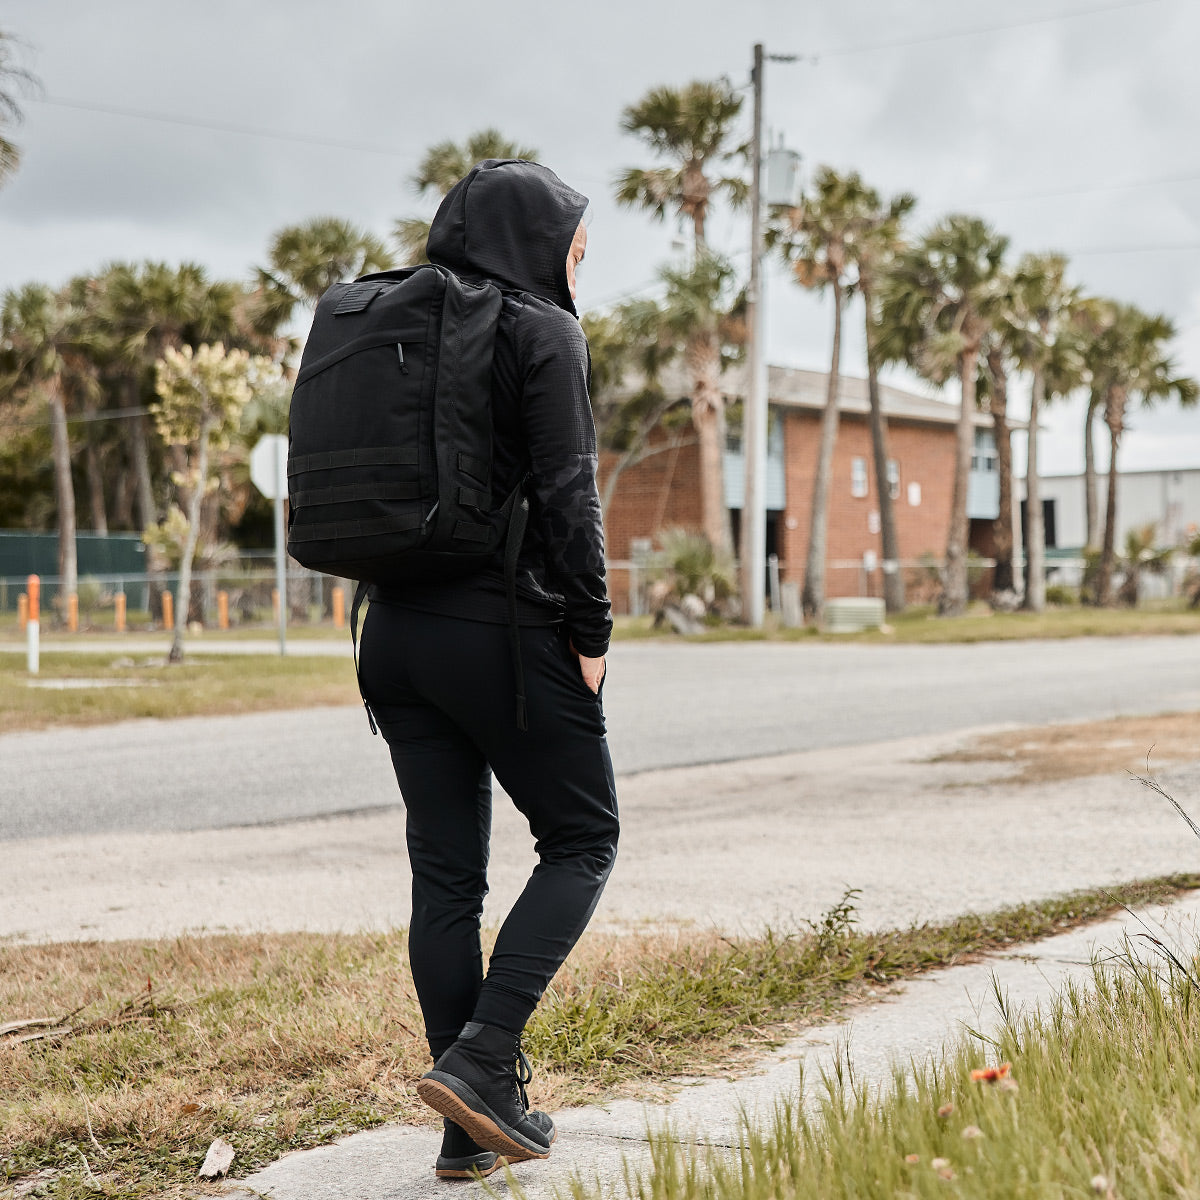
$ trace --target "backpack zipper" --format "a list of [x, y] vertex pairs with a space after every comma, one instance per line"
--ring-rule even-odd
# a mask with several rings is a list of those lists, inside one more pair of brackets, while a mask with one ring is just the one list
[[407, 375], [409, 374], [409, 370], [406, 364], [402, 344], [396, 343], [401, 373]]

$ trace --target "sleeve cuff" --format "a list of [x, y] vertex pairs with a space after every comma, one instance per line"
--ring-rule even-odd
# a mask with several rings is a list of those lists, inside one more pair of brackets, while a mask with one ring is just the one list
[[572, 631], [570, 640], [576, 651], [585, 657], [592, 658], [604, 657], [609, 651], [609, 640], [599, 642], [582, 639]]

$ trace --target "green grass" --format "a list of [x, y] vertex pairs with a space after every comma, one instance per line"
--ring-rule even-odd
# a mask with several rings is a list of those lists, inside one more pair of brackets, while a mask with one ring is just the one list
[[[732, 1159], [660, 1136], [652, 1144], [652, 1167], [626, 1193], [638, 1200], [858, 1200], [955, 1196], [969, 1200], [1087, 1197], [1135, 1200], [1200, 1195], [1200, 990], [1194, 963], [1183, 972], [1126, 944], [1124, 951], [1094, 968], [1091, 987], [1068, 984], [1045, 1011], [1018, 1017], [997, 988], [995, 1001], [1003, 1020], [999, 1036], [968, 1035], [935, 1063], [911, 1073], [899, 1067], [882, 1096], [854, 1082], [844, 1054], [814, 1089], [816, 1104], [806, 1109], [795, 1100], [781, 1104], [767, 1129], [744, 1127], [742, 1148]], [[1008, 1066], [1009, 1072], [995, 1081], [973, 1078], [973, 1071]], [[599, 1195], [576, 1183], [570, 1193], [579, 1200]]]
[[[94, 724], [137, 717], [169, 717], [293, 709], [318, 704], [356, 704], [360, 702], [350, 664], [341, 657], [228, 656], [204, 652], [216, 642], [274, 638], [273, 628], [243, 628], [224, 634], [209, 633], [189, 640], [185, 665], [165, 670], [161, 658], [127, 654], [123, 635], [74, 635], [51, 631], [43, 636], [41, 680], [74, 678], [135, 683], [140, 686], [100, 687], [59, 691], [29, 686], [24, 649], [13, 626], [7, 638], [0, 630], [0, 733], [63, 724]], [[810, 630], [718, 628], [693, 638], [681, 639], [653, 632], [649, 618], [618, 618], [615, 639], [632, 640], [661, 636], [670, 641], [833, 641], [872, 644], [970, 642], [1007, 639], [1200, 633], [1200, 614], [1177, 607], [1135, 611], [1070, 608], [1038, 615], [976, 612], [950, 621], [916, 609], [897, 619], [889, 632], [834, 636]], [[289, 638], [347, 643], [348, 632], [319, 624], [289, 630]], [[95, 654], [69, 650], [75, 636], [99, 637], [112, 648]], [[160, 631], [164, 655], [168, 637]]]
[[888, 630], [853, 634], [826, 634], [813, 627], [782, 629], [771, 616], [763, 630], [721, 625], [689, 638], [653, 629], [651, 617], [617, 618], [615, 636], [623, 641], [656, 638], [672, 641], [703, 642], [736, 641], [826, 641], [839, 643], [898, 644], [972, 643], [986, 641], [1069, 638], [1096, 636], [1200, 635], [1200, 611], [1187, 609], [1181, 601], [1136, 610], [1077, 607], [1049, 610], [1043, 613], [993, 613], [984, 605], [975, 605], [961, 618], [940, 618], [930, 608], [913, 608], [889, 620]]
[[42, 655], [37, 683], [82, 679], [106, 686], [73, 687], [61, 690], [31, 685], [23, 651], [0, 649], [0, 733], [70, 724], [95, 724], [141, 717], [166, 718], [361, 703], [351, 662], [337, 657], [286, 657], [267, 655], [207, 656], [193, 650], [181, 666], [165, 666], [165, 656], [155, 657], [58, 652]]
[[[428, 1065], [402, 934], [288, 935], [0, 947], [0, 1020], [65, 1017], [74, 1034], [0, 1048], [0, 1183], [55, 1170], [43, 1194], [62, 1200], [91, 1196], [90, 1174], [110, 1197], [143, 1197], [191, 1184], [209, 1141], [223, 1135], [238, 1150], [234, 1173], [243, 1175], [286, 1152], [392, 1119], [433, 1121], [413, 1095], [412, 1084]], [[642, 935], [587, 935], [543, 1002], [525, 1037], [538, 1071], [531, 1093], [534, 1104], [552, 1109], [606, 1095], [652, 1093], [678, 1073], [692, 1074], [738, 1062], [892, 981], [1111, 914], [1117, 901], [1140, 905], [1200, 886], [1200, 875], [1148, 881], [890, 933], [865, 933], [854, 930], [851, 897], [803, 932], [736, 941], [688, 931]]]

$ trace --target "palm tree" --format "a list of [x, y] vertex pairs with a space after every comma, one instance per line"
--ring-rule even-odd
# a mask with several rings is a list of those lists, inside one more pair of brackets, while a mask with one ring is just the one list
[[[815, 176], [811, 193], [798, 206], [778, 213], [768, 240], [776, 247], [801, 286], [822, 292], [828, 287], [833, 297], [833, 331], [831, 361], [813, 489], [811, 520], [802, 597], [804, 615], [814, 622], [823, 618], [828, 519], [833, 456], [839, 424], [838, 398], [843, 312], [859, 281], [859, 260], [861, 247], [877, 238], [881, 222], [898, 226], [903, 203], [885, 212], [878, 192], [864, 184], [857, 171], [842, 176], [830, 167], [820, 167]], [[886, 491], [886, 449], [882, 471], [876, 462], [877, 482], [881, 494]]]
[[[490, 159], [521, 159], [538, 162], [538, 151], [508, 139], [496, 128], [488, 128], [474, 133], [462, 144], [447, 140], [428, 148], [409, 181], [418, 196], [441, 198], [479, 162]], [[429, 221], [419, 217], [398, 219], [394, 224], [393, 233], [405, 261], [414, 265], [426, 262], [425, 249], [430, 227]]]
[[274, 236], [268, 250], [268, 266], [255, 269], [259, 292], [254, 324], [260, 333], [272, 334], [290, 321], [299, 307], [314, 308], [321, 295], [334, 283], [369, 272], [387, 270], [394, 266], [394, 258], [381, 239], [345, 220], [327, 217], [280, 229]]
[[1157, 527], [1153, 522], [1139, 528], [1132, 529], [1127, 532], [1122, 566], [1125, 576], [1117, 596], [1117, 604], [1136, 608], [1140, 602], [1141, 586], [1144, 576], [1148, 574], [1161, 576], [1167, 574], [1175, 547], [1155, 547]]
[[[643, 141], [665, 165], [626, 169], [616, 179], [616, 199], [623, 206], [643, 209], [662, 221], [670, 212], [692, 223], [694, 268], [700, 293], [714, 294], [711, 286], [723, 268], [719, 261], [708, 256], [706, 222], [714, 195], [725, 195], [735, 206], [745, 202], [748, 189], [740, 175], [713, 175], [714, 168], [741, 153], [733, 143], [735, 123], [743, 101], [727, 82], [695, 81], [681, 88], [656, 87], [622, 113], [621, 129]], [[723, 485], [724, 401], [718, 384], [721, 359], [717, 320], [705, 319], [695, 327], [684, 355], [692, 378], [692, 409], [700, 448], [703, 531], [718, 551], [727, 553], [732, 543]]]
[[668, 161], [668, 165], [646, 169], [629, 167], [618, 176], [615, 196], [622, 206], [647, 210], [661, 221], [671, 212], [691, 221], [697, 255], [707, 248], [706, 221], [714, 195], [724, 194], [736, 207], [745, 203], [749, 188], [740, 174], [711, 177], [712, 165], [729, 161], [742, 151], [730, 144], [743, 99], [726, 82], [695, 81], [682, 88], [655, 87], [638, 102], [622, 111], [621, 129], [645, 142], [656, 155]]
[[[93, 300], [96, 325], [104, 332], [103, 360], [121, 407], [133, 410], [124, 421], [128, 456], [135, 476], [138, 523], [143, 532], [158, 524], [166, 488], [154, 484], [167, 473], [158, 466], [165, 459], [173, 472], [182, 471], [185, 465], [181, 447], [164, 447], [140, 409], [154, 396], [155, 364], [167, 350], [217, 341], [240, 348], [262, 349], [264, 339], [249, 326], [258, 316], [244, 287], [235, 283], [211, 280], [201, 266], [187, 262], [177, 266], [148, 261], [142, 264], [112, 263], [98, 278]], [[158, 613], [165, 562], [157, 545], [150, 547], [148, 570], [151, 577], [151, 611]], [[205, 520], [211, 523], [221, 496], [214, 494], [205, 506]]]
[[1200, 395], [1200, 385], [1190, 377], [1179, 375], [1165, 345], [1175, 336], [1175, 325], [1165, 316], [1144, 313], [1134, 306], [1107, 300], [1095, 306], [1093, 332], [1084, 353], [1093, 380], [1093, 395], [1103, 398], [1105, 423], [1109, 431], [1110, 455], [1104, 535], [1095, 585], [1095, 600], [1103, 606], [1113, 603], [1117, 495], [1119, 480], [1117, 461], [1129, 404], [1137, 400], [1146, 408], [1159, 400], [1174, 397], [1184, 406], [1194, 405]]
[[39, 284], [31, 284], [6, 292], [0, 305], [0, 358], [6, 382], [15, 390], [43, 397], [47, 407], [51, 426], [58, 536], [58, 567], [61, 613], [65, 617], [65, 597], [77, 592], [76, 511], [67, 420], [66, 401], [73, 375], [86, 368], [80, 360], [81, 330], [78, 310], [71, 304], [68, 295]]
[[667, 286], [663, 312], [663, 332], [679, 346], [690, 386], [691, 417], [699, 449], [700, 462], [702, 531], [719, 555], [729, 556], [732, 545], [731, 529], [723, 489], [723, 457], [725, 445], [724, 397], [720, 387], [720, 376], [727, 359], [724, 347], [745, 339], [736, 315], [742, 299], [731, 295], [734, 275], [730, 262], [706, 251], [689, 267], [664, 267], [659, 274]]
[[1097, 473], [1095, 455], [1095, 432], [1096, 418], [1102, 409], [1103, 399], [1093, 388], [1089, 393], [1085, 410], [1083, 434], [1084, 450], [1085, 522], [1085, 549], [1091, 551], [1097, 550], [1101, 532], [1099, 515]]
[[[153, 395], [153, 366], [166, 349], [215, 339], [241, 344], [234, 332], [243, 319], [246, 298], [237, 284], [211, 281], [202, 267], [187, 262], [177, 267], [155, 261], [139, 264], [115, 263], [107, 267], [88, 289], [88, 306], [96, 326], [105, 336], [102, 354], [113, 388], [117, 391], [120, 407], [136, 410]], [[125, 421], [129, 457], [137, 483], [136, 496], [139, 524], [143, 530], [159, 521], [152, 462], [156, 456], [146, 416], [133, 411]]]
[[[666, 391], [660, 383], [660, 370], [676, 357], [679, 347], [670, 330], [667, 308], [653, 299], [634, 299], [605, 314], [585, 314], [580, 320], [588, 339], [591, 364], [590, 394], [600, 447], [618, 455], [608, 466], [601, 489], [601, 508], [609, 513], [621, 474], [654, 454], [677, 451], [686, 442], [678, 415], [683, 406], [676, 395]], [[652, 443], [650, 438], [657, 429], [668, 432], [665, 441]], [[630, 388], [631, 376], [636, 385]]]
[[873, 462], [880, 513], [883, 586], [886, 611], [892, 614], [902, 612], [906, 605], [904, 578], [899, 566], [900, 554], [891, 484], [888, 472], [889, 455], [886, 418], [883, 414], [878, 376], [880, 355], [877, 345], [879, 339], [877, 294], [878, 282], [887, 272], [901, 247], [903, 222], [916, 204], [915, 196], [903, 192], [884, 205], [879, 203], [863, 230], [857, 246], [858, 289], [863, 299]]
[[[998, 495], [998, 514], [993, 523], [993, 554], [994, 564], [991, 592], [991, 606], [1008, 611], [1015, 607], [1016, 584], [1013, 561], [1015, 545], [1013, 514], [1013, 482], [1011, 428], [1008, 421], [1009, 375], [1016, 365], [1011, 345], [1005, 336], [1002, 318], [985, 338], [978, 391], [986, 396], [993, 423], [993, 438], [997, 453]], [[1005, 311], [1012, 305], [1012, 277], [1006, 274], [998, 282]]]
[[18, 65], [16, 53], [17, 42], [12, 34], [0, 28], [0, 187], [17, 171], [20, 161], [20, 148], [3, 134], [4, 127], [19, 124], [24, 117], [18, 99], [18, 93], [34, 90], [38, 86], [31, 73]]
[[974, 438], [977, 374], [984, 339], [997, 320], [1003, 294], [1001, 268], [1008, 241], [980, 218], [961, 214], [945, 217], [916, 244], [898, 253], [880, 294], [884, 358], [900, 358], [931, 380], [941, 383], [957, 372], [961, 391], [951, 512], [938, 613], [949, 616], [964, 613], [968, 598], [967, 553], [968, 544], [967, 487]]
[[1039, 421], [1042, 408], [1051, 398], [1069, 393], [1081, 384], [1082, 361], [1075, 335], [1080, 292], [1066, 282], [1067, 260], [1062, 254], [1025, 254], [1014, 271], [1011, 308], [1004, 321], [1004, 334], [1020, 368], [1032, 376], [1027, 442], [1025, 547], [1026, 561], [1024, 608], [1039, 613], [1045, 608], [1045, 527], [1040, 485], [1039, 456]]

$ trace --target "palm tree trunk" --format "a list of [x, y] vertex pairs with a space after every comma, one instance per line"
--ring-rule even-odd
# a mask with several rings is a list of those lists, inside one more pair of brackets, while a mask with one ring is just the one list
[[802, 607], [806, 619], [814, 623], [822, 621], [825, 599], [825, 576], [830, 488], [833, 456], [839, 424], [838, 392], [840, 379], [840, 356], [842, 313], [842, 289], [837, 279], [831, 281], [834, 303], [834, 332], [826, 401], [822, 419], [820, 444], [814, 480], [810, 530], [802, 595]]
[[[145, 415], [137, 414], [128, 418], [126, 426], [129, 452], [136, 482], [137, 517], [142, 531], [157, 523], [158, 518], [154, 501], [152, 476], [150, 466], [148, 424]], [[138, 397], [136, 380], [129, 376], [124, 391], [126, 406], [132, 407], [136, 405]]]
[[969, 532], [967, 512], [967, 495], [970, 464], [974, 441], [974, 415], [976, 408], [976, 375], [979, 352], [977, 344], [960, 355], [960, 376], [962, 396], [957, 432], [955, 467], [946, 555], [942, 578], [943, 588], [938, 607], [939, 616], [958, 616], [965, 612], [968, 600], [968, 580], [967, 559]]
[[700, 451], [701, 516], [702, 531], [719, 554], [729, 554], [732, 548], [731, 527], [724, 494], [723, 459], [724, 448], [722, 410], [723, 401], [718, 384], [719, 370], [719, 353], [715, 334], [706, 331], [691, 340], [688, 351], [693, 380], [692, 413]]
[[[144, 415], [138, 414], [128, 418], [126, 427], [129, 455], [136, 483], [136, 496], [137, 528], [143, 533], [158, 521], [154, 497], [150, 463], [148, 421]], [[146, 562], [148, 585], [148, 609], [152, 619], [161, 620], [165, 565], [161, 551], [153, 547], [147, 547]], [[127, 407], [135, 406], [139, 397], [136, 379], [131, 375], [126, 378], [124, 392]]]
[[[85, 445], [85, 463], [92, 531], [106, 535], [108, 531], [107, 515], [104, 488], [104, 477], [100, 461], [100, 454], [96, 444], [96, 422], [91, 422], [88, 426], [88, 433]], [[96, 409], [94, 403], [85, 404], [85, 413], [90, 416], [94, 416]]]
[[184, 656], [183, 643], [189, 617], [193, 560], [199, 539], [201, 512], [206, 490], [205, 485], [208, 476], [209, 438], [214, 421], [206, 416], [201, 422], [198, 436], [196, 468], [196, 480], [188, 498], [188, 528], [180, 564], [178, 600], [175, 611], [175, 630], [168, 658], [169, 663], [182, 663]]
[[1086, 411], [1084, 431], [1084, 471], [1086, 519], [1085, 549], [1094, 550], [1098, 544], [1099, 523], [1098, 518], [1097, 477], [1095, 463], [1094, 432], [1094, 418], [1099, 399], [1093, 394], [1089, 398]]
[[1034, 372], [1031, 396], [1027, 446], [1026, 509], [1026, 587], [1023, 607], [1029, 611], [1040, 612], [1045, 608], [1045, 528], [1041, 496], [1038, 455], [1038, 424], [1040, 408], [1044, 398], [1044, 375], [1040, 369]]
[[999, 513], [993, 524], [993, 533], [995, 568], [993, 573], [992, 594], [993, 607], [1010, 607], [1016, 583], [1013, 562], [1014, 549], [1012, 455], [1011, 434], [1007, 419], [1007, 375], [1002, 355], [993, 349], [988, 355], [988, 370], [992, 385], [990, 393], [990, 406], [997, 452], [997, 463], [999, 478]]
[[1123, 388], [1112, 388], [1107, 396], [1105, 418], [1110, 434], [1110, 458], [1103, 542], [1095, 586], [1097, 603], [1102, 606], [1111, 606], [1113, 602], [1113, 577], [1115, 566], [1116, 507], [1118, 480], [1117, 467], [1117, 453], [1123, 428], [1123, 420], [1126, 397]]
[[60, 621], [66, 619], [67, 597], [77, 592], [76, 508], [71, 469], [71, 461], [65, 404], [60, 379], [54, 378], [49, 381], [48, 397], [52, 434], [52, 445], [58, 530], [58, 571], [60, 582], [58, 601]]
[[128, 530], [135, 527], [134, 510], [134, 501], [136, 490], [136, 480], [132, 472], [126, 471], [121, 473], [116, 483], [114, 500], [113, 523], [117, 529]]
[[872, 313], [872, 297], [864, 287], [863, 294], [866, 311], [866, 343], [868, 378], [868, 390], [873, 459], [880, 514], [883, 584], [886, 611], [890, 614], [902, 612], [906, 605], [903, 575], [899, 565], [899, 552], [894, 503], [887, 474], [887, 464], [889, 460], [886, 420], [882, 412], [874, 338], [874, 327]]

